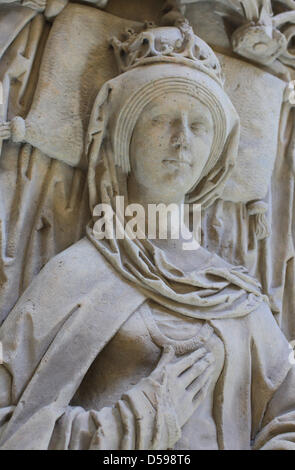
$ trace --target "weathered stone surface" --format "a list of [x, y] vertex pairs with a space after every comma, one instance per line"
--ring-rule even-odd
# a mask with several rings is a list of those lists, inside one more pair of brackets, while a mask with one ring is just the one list
[[[294, 140], [291, 78], [293, 61], [283, 26], [294, 19], [288, 2], [285, 12], [271, 11], [271, 2], [226, 2], [103, 0], [85, 4], [60, 0], [32, 1], [17, 5], [9, 2], [0, 8], [1, 141], [0, 180], [0, 322], [0, 439], [0, 449], [212, 449], [295, 449], [295, 374], [293, 353], [288, 342], [295, 334], [294, 197]], [[202, 204], [202, 238], [200, 246], [195, 225], [196, 204]], [[161, 203], [164, 207], [154, 227], [147, 218]], [[267, 35], [265, 47], [256, 47], [256, 42]], [[158, 224], [166, 222], [166, 233], [163, 238]], [[189, 220], [182, 211], [189, 208]]]

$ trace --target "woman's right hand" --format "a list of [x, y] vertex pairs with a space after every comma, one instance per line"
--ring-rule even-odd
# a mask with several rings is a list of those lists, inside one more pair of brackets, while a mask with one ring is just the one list
[[6, 140], [11, 138], [11, 123], [9, 122], [0, 122], [0, 141], [2, 140]]
[[26, 125], [25, 121], [22, 117], [18, 116], [15, 116], [11, 121], [5, 122], [0, 122], [0, 141], [3, 140], [8, 140], [8, 139], [12, 140], [12, 142], [16, 143], [25, 142], [26, 132]]
[[182, 427], [192, 415], [206, 396], [212, 379], [212, 374], [214, 370], [214, 355], [203, 347], [189, 354], [179, 358], [175, 356], [174, 349], [169, 345], [164, 350], [157, 366], [150, 376], [150, 378], [161, 384], [165, 387], [176, 414], [179, 426]]

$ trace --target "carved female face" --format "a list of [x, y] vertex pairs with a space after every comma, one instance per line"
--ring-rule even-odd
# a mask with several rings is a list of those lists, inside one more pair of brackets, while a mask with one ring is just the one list
[[153, 100], [145, 107], [138, 120], [133, 132], [130, 149], [130, 159], [132, 178], [142, 188], [147, 188], [148, 192], [154, 194], [160, 201], [163, 193], [163, 200], [172, 199], [179, 200], [190, 190], [199, 178], [209, 157], [214, 133], [214, 127], [212, 117], [208, 108], [194, 97], [181, 93], [169, 93]]

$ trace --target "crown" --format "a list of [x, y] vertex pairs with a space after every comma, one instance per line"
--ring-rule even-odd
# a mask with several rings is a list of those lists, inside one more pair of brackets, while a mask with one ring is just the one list
[[113, 37], [110, 42], [113, 48], [119, 69], [121, 73], [125, 72], [135, 67], [155, 63], [167, 62], [178, 63], [182, 63], [191, 67], [196, 68], [209, 75], [222, 86], [224, 81], [220, 64], [212, 49], [201, 39], [195, 35], [192, 28], [187, 21], [182, 20], [179, 24], [173, 27], [157, 27], [152, 23], [146, 23], [143, 31], [139, 32], [129, 29], [125, 31], [123, 41]]

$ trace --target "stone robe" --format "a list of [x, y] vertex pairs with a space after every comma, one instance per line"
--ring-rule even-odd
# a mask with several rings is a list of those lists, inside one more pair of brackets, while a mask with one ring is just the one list
[[[164, 426], [155, 442], [156, 409], [145, 407], [139, 427], [136, 414], [144, 400], [137, 383], [111, 406], [89, 410], [71, 403], [87, 372], [98, 356], [115, 339], [123, 324], [131, 319], [133, 314], [146, 303], [145, 295], [121, 277], [87, 239], [83, 239], [51, 260], [41, 271], [24, 293], [0, 330], [0, 339], [3, 344], [4, 361], [0, 370], [0, 408], [1, 426], [0, 437], [2, 449], [49, 449], [60, 448], [100, 449], [121, 448], [125, 449], [166, 448], [168, 442]], [[222, 371], [215, 385], [212, 415], [216, 428], [218, 449], [295, 449], [295, 401], [294, 396], [295, 372], [290, 360], [290, 348], [266, 304], [262, 303], [254, 312], [239, 318], [220, 318], [206, 322], [223, 343], [225, 356]]]

